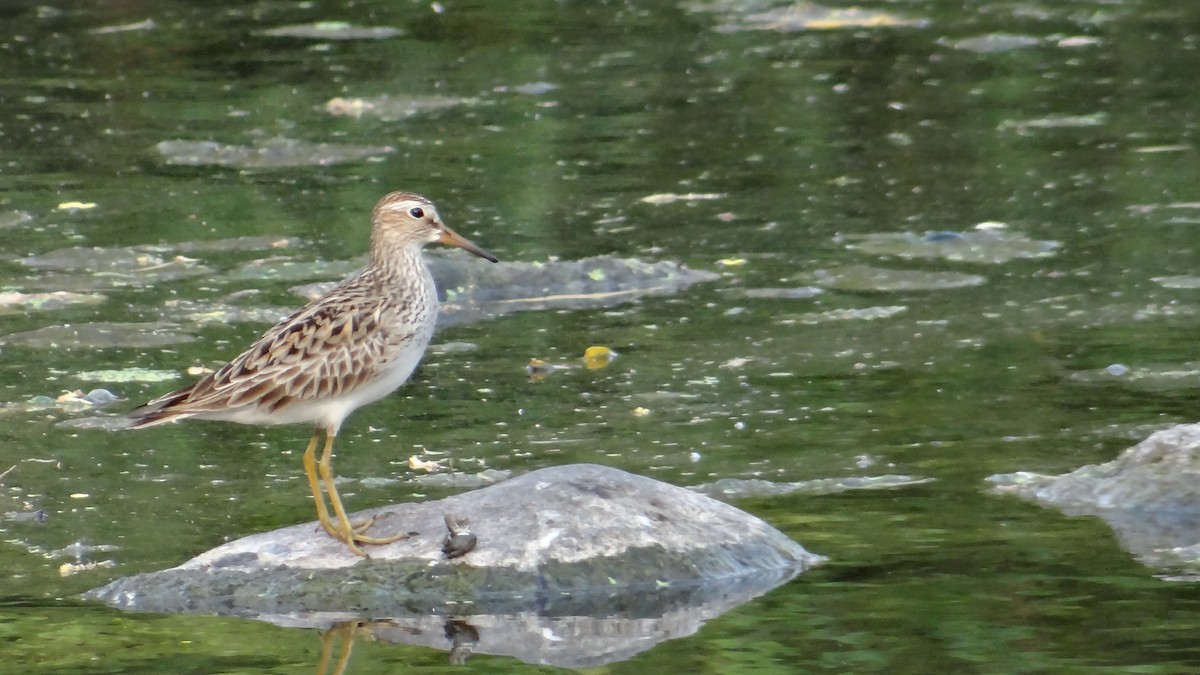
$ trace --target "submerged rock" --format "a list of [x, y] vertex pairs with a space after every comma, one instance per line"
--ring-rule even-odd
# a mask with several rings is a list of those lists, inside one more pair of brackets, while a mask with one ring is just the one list
[[910, 232], [882, 232], [846, 236], [848, 248], [870, 254], [895, 256], [910, 259], [940, 259], [958, 262], [1000, 264], [1016, 259], [1027, 259], [1053, 256], [1060, 246], [1060, 242], [1047, 240], [1034, 240], [1022, 233], [996, 229], [985, 229], [970, 231], [934, 231], [921, 234]]
[[[696, 270], [672, 261], [646, 262], [609, 256], [600, 256], [571, 261], [551, 261], [543, 263], [505, 262], [488, 265], [480, 265], [457, 254], [430, 250], [426, 255], [443, 303], [438, 324], [439, 329], [516, 311], [554, 309], [583, 309], [612, 306], [647, 296], [677, 293], [693, 284], [717, 279], [720, 275], [704, 270]], [[318, 297], [338, 283], [332, 281], [298, 287], [293, 290], [309, 300]]]
[[30, 223], [34, 221], [34, 216], [28, 212], [17, 210], [0, 212], [0, 229], [11, 228]]
[[127, 347], [155, 347], [187, 343], [194, 340], [195, 336], [182, 332], [175, 325], [143, 322], [128, 323], [106, 322], [54, 325], [33, 330], [14, 333], [0, 336], [0, 344], [14, 344], [37, 348], [93, 349]]
[[1200, 363], [1191, 362], [1164, 364], [1142, 364], [1132, 367], [1117, 363], [1109, 365], [1102, 369], [1077, 371], [1071, 373], [1068, 378], [1074, 382], [1111, 386], [1115, 384], [1138, 391], [1161, 392], [1175, 392], [1195, 389], [1200, 383]]
[[206, 141], [178, 140], [163, 141], [154, 146], [166, 164], [189, 166], [216, 166], [240, 168], [269, 168], [311, 166], [325, 166], [376, 157], [396, 151], [392, 146], [376, 146], [335, 143], [314, 143], [288, 138], [273, 138], [254, 145], [229, 145]]
[[1027, 472], [995, 475], [988, 478], [996, 492], [1015, 495], [1055, 507], [1070, 515], [1098, 515], [1113, 528], [1122, 545], [1146, 565], [1200, 567], [1200, 483], [1195, 479], [1200, 473], [1200, 424], [1177, 426], [1156, 432], [1109, 463], [1085, 466], [1066, 474], [1051, 476]]
[[[722, 587], [764, 578], [776, 583], [823, 561], [762, 521], [736, 508], [688, 490], [611, 468], [584, 464], [543, 469], [508, 481], [438, 501], [394, 505], [357, 513], [352, 519], [375, 517], [374, 536], [417, 530], [419, 535], [369, 550], [370, 559], [359, 558], [312, 522], [251, 536], [217, 547], [175, 568], [120, 579], [86, 596], [135, 611], [304, 616], [312, 612], [362, 612], [372, 616], [452, 613], [462, 615], [532, 612], [545, 616], [592, 615], [634, 610], [647, 613], [699, 597], [719, 596]], [[469, 553], [448, 561], [443, 552], [446, 514], [468, 520], [478, 543]]]
[[840, 267], [819, 270], [811, 275], [811, 283], [826, 288], [844, 291], [875, 292], [901, 292], [951, 289], [982, 285], [986, 282], [985, 277], [957, 272], [891, 269], [861, 265], [848, 265]]
[[795, 482], [780, 482], [758, 479], [746, 479], [726, 478], [693, 487], [695, 491], [722, 500], [768, 497], [796, 493], [817, 495], [830, 494], [855, 490], [888, 489], [926, 484], [934, 481], [934, 478], [887, 474], [872, 476], [852, 476], [841, 478], [832, 478]]
[[27, 294], [15, 291], [0, 292], [0, 314], [41, 310], [53, 310], [77, 304], [99, 304], [107, 300], [106, 296], [100, 294], [59, 291]]

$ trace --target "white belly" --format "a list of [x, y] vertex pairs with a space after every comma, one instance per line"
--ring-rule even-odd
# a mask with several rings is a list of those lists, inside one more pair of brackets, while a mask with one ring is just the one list
[[407, 381], [419, 362], [431, 337], [431, 331], [416, 338], [409, 348], [402, 350], [376, 378], [344, 394], [330, 398], [308, 401], [297, 401], [267, 414], [255, 407], [248, 407], [198, 414], [198, 418], [262, 425], [309, 423], [332, 429], [336, 433], [345, 418], [356, 409], [380, 399], [389, 394]]

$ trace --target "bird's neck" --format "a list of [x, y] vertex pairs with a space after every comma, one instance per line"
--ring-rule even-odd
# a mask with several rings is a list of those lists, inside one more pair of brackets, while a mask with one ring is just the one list
[[372, 246], [370, 255], [372, 267], [383, 277], [387, 279], [406, 280], [411, 284], [414, 280], [429, 278], [428, 268], [422, 255], [422, 246], [410, 244], [396, 246], [389, 243], [384, 246]]

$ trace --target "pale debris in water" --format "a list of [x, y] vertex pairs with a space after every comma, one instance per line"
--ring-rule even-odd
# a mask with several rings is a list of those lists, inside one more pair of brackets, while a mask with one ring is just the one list
[[403, 35], [404, 31], [395, 27], [385, 26], [357, 26], [341, 21], [320, 21], [315, 23], [288, 25], [262, 31], [258, 34], [273, 37], [288, 37], [305, 39], [328, 40], [337, 40], [386, 39]]
[[46, 410], [59, 410], [70, 413], [82, 412], [120, 400], [117, 396], [105, 389], [93, 389], [85, 394], [82, 390], [67, 391], [54, 398], [43, 395], [34, 396], [24, 401], [16, 402], [0, 403], [0, 413], [15, 413], [32, 412]]
[[1000, 132], [1010, 130], [1020, 135], [1027, 135], [1034, 130], [1046, 130], [1064, 128], [1076, 128], [1100, 126], [1107, 123], [1108, 118], [1107, 113], [1099, 113], [1076, 115], [1050, 115], [1040, 118], [1025, 120], [1006, 120], [1000, 123], [997, 128]]
[[59, 568], [60, 577], [67, 577], [78, 573], [100, 569], [105, 569], [115, 567], [115, 563], [111, 560], [104, 560], [85, 563], [63, 563]]
[[561, 367], [536, 358], [531, 358], [528, 365], [526, 367], [526, 371], [532, 381], [539, 381], [544, 379]]
[[442, 471], [445, 467], [441, 464], [446, 460], [437, 460], [429, 461], [423, 460], [414, 454], [408, 460], [408, 465], [411, 470], [429, 472]]
[[1132, 149], [1134, 153], [1157, 153], [1182, 152], [1191, 150], [1191, 146], [1184, 144], [1177, 144], [1173, 145], [1144, 146]]
[[98, 204], [90, 202], [68, 201], [57, 205], [56, 209], [62, 211], [68, 211], [87, 210], [95, 208]]
[[829, 30], [863, 28], [922, 27], [929, 23], [926, 19], [906, 17], [881, 11], [856, 7], [832, 8], [809, 2], [799, 2], [757, 13], [744, 12], [760, 8], [760, 4], [739, 2], [731, 3], [718, 0], [709, 2], [693, 2], [686, 6], [689, 10], [719, 12], [724, 13], [727, 22], [716, 27], [717, 32], [732, 32], [752, 30], [770, 30], [785, 33], [813, 30]]
[[1055, 44], [1060, 47], [1070, 48], [1081, 47], [1096, 46], [1104, 43], [1101, 39], [1089, 36], [1067, 36], [1058, 40]]
[[324, 111], [332, 115], [359, 118], [366, 116], [386, 121], [395, 121], [422, 114], [476, 103], [478, 99], [451, 97], [434, 95], [424, 96], [383, 96], [367, 98], [357, 97], [351, 98], [335, 97], [325, 104]]
[[720, 199], [725, 195], [721, 193], [688, 193], [684, 194], [668, 193], [659, 193], [644, 197], [639, 201], [654, 205], [661, 205], [668, 204], [679, 201], [684, 201], [688, 202]]
[[77, 406], [85, 408], [97, 405], [103, 405], [117, 401], [119, 398], [105, 389], [94, 389], [89, 391], [85, 394], [82, 390], [67, 391], [63, 393], [56, 399], [56, 403], [65, 404], [66, 408]]
[[89, 30], [89, 33], [96, 35], [102, 35], [145, 30], [151, 30], [157, 27], [153, 19], [148, 19], [138, 22], [100, 27]]

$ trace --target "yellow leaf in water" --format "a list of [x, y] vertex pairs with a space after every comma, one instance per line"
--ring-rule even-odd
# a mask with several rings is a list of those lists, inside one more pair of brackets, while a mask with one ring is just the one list
[[722, 266], [729, 267], [740, 266], [746, 264], [747, 261], [743, 258], [726, 258], [726, 259], [717, 260], [717, 264]]
[[584, 353], [583, 359], [585, 367], [590, 370], [599, 369], [603, 368], [610, 364], [618, 355], [615, 351], [603, 346], [591, 346], [586, 349]]
[[62, 202], [57, 206], [57, 210], [83, 210], [95, 208], [98, 204], [94, 203], [88, 203], [76, 201]]

